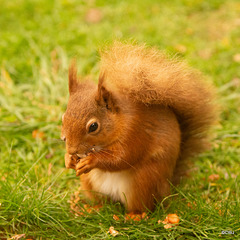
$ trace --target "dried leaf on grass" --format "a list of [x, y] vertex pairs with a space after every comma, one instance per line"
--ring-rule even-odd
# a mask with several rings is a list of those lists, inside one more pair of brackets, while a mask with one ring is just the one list
[[115, 230], [113, 226], [110, 226], [108, 233], [110, 233], [113, 237], [114, 235], [114, 237], [118, 235], [120, 233], [116, 230]]
[[143, 219], [148, 218], [146, 213], [144, 212], [141, 214], [130, 213], [126, 214], [125, 219], [127, 221], [131, 220], [136, 221], [141, 221]]
[[118, 216], [114, 214], [113, 217], [114, 220], [117, 221], [119, 220], [119, 217]]
[[201, 58], [207, 60], [211, 58], [213, 54], [212, 50], [210, 48], [208, 49], [203, 49], [198, 52], [198, 54], [200, 57]]
[[99, 9], [93, 8], [91, 9], [89, 9], [85, 17], [85, 21], [89, 23], [97, 23], [101, 21], [102, 19], [102, 13]]
[[181, 44], [178, 44], [174, 46], [174, 48], [177, 52], [182, 53], [186, 53], [187, 49], [187, 47], [186, 46]]
[[49, 177], [52, 173], [52, 163], [49, 163], [48, 168], [48, 175]]
[[45, 137], [44, 133], [40, 131], [37, 129], [32, 132], [32, 137], [36, 139], [37, 138], [44, 139]]
[[193, 201], [193, 203], [188, 202], [187, 205], [188, 207], [192, 209], [196, 207], [196, 205], [197, 205], [195, 201]]
[[99, 212], [102, 205], [98, 205], [92, 206], [88, 204], [81, 205], [77, 203], [81, 203], [81, 199], [79, 195], [80, 195], [80, 190], [79, 190], [75, 192], [74, 195], [71, 196], [71, 200], [69, 201], [70, 205], [70, 207], [72, 211], [75, 215], [76, 216], [83, 216], [87, 214], [88, 213], [97, 212], [95, 211]]
[[52, 158], [54, 155], [51, 153], [48, 154], [44, 156], [46, 157], [44, 158], [48, 159]]
[[208, 179], [209, 182], [216, 181], [221, 177], [217, 174], [213, 174], [209, 176]]
[[164, 220], [162, 221], [163, 220], [158, 220], [158, 224], [162, 223], [164, 224], [164, 228], [167, 229], [171, 228], [177, 225], [178, 225], [178, 224], [180, 220], [178, 216], [176, 215], [178, 214], [168, 214]]
[[25, 234], [18, 234], [14, 236], [9, 239], [18, 240], [22, 238], [25, 238]]
[[177, 214], [168, 214], [166, 218], [166, 219], [168, 222], [169, 223], [174, 224], [178, 224], [179, 222], [179, 216], [178, 218]]
[[164, 227], [165, 229], [169, 229], [173, 227], [171, 224], [165, 224]]
[[240, 53], [238, 53], [234, 55], [233, 58], [234, 62], [235, 62], [239, 63], [240, 61]]

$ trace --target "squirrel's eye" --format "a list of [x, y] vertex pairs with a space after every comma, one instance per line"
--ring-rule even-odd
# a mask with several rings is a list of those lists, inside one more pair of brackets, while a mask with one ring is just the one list
[[96, 122], [92, 123], [89, 127], [89, 133], [96, 131], [98, 128], [98, 124], [99, 123]]
[[93, 134], [93, 135], [98, 133], [100, 130], [100, 122], [95, 118], [93, 118], [89, 120], [86, 125], [86, 129], [89, 134]]

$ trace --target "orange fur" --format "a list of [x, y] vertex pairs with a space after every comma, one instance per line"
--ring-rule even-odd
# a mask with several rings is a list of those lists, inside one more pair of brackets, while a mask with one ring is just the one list
[[[91, 191], [99, 192], [117, 201], [121, 201], [127, 207], [128, 211], [141, 212], [146, 208], [153, 211], [155, 202], [170, 194], [169, 182], [173, 179], [174, 171], [178, 163], [203, 149], [206, 136], [206, 131], [213, 123], [215, 119], [215, 113], [211, 88], [202, 79], [199, 73], [191, 69], [184, 63], [169, 59], [161, 52], [153, 48], [149, 49], [144, 46], [125, 44], [116, 41], [110, 48], [101, 52], [101, 70], [98, 87], [90, 82], [77, 83], [77, 73], [73, 64], [69, 70], [69, 88], [70, 96], [66, 113], [63, 118], [62, 134], [66, 140], [67, 153], [65, 157], [67, 167], [72, 167], [76, 169], [77, 175], [81, 175], [83, 190], [88, 191], [87, 196], [94, 197]], [[93, 123], [98, 128], [91, 132], [89, 126]], [[76, 154], [81, 157], [76, 159]]]

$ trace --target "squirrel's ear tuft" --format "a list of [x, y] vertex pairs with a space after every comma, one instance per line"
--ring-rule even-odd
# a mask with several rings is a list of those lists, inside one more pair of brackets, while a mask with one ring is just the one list
[[76, 61], [74, 58], [74, 61], [73, 59], [69, 68], [69, 72], [68, 76], [69, 82], [69, 92], [70, 94], [74, 93], [77, 89], [79, 85], [77, 79], [77, 74]]
[[118, 111], [118, 107], [116, 106], [116, 102], [111, 92], [109, 91], [103, 86], [104, 82], [104, 78], [105, 76], [103, 72], [99, 77], [98, 87], [96, 99], [97, 103], [102, 106], [105, 106], [108, 110], [113, 111]]

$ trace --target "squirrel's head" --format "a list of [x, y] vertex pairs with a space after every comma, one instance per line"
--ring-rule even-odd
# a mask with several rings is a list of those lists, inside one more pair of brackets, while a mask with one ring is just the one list
[[86, 82], [80, 83], [77, 79], [77, 72], [74, 64], [69, 69], [69, 92], [70, 96], [66, 111], [63, 115], [62, 120], [62, 131], [61, 136], [62, 140], [66, 141], [66, 148], [68, 153], [72, 155], [74, 154], [85, 155], [93, 148], [97, 151], [102, 149], [116, 141], [119, 131], [121, 131], [121, 111], [117, 103], [119, 101], [104, 86], [104, 74], [100, 74], [98, 86], [92, 82]]

